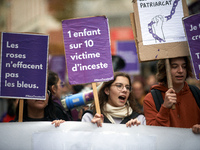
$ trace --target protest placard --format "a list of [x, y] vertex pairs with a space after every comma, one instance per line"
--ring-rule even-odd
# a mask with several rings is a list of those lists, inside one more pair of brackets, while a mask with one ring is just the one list
[[50, 56], [49, 59], [49, 64], [48, 66], [49, 70], [50, 70], [57, 73], [62, 82], [65, 82], [66, 80], [66, 65], [65, 56], [63, 55], [60, 55], [56, 56]]
[[63, 20], [62, 23], [64, 40], [66, 60], [67, 62], [67, 66], [69, 82], [71, 84], [79, 84], [97, 82], [108, 81], [113, 79], [113, 73], [112, 60], [110, 46], [109, 32], [108, 23], [108, 19], [104, 16], [99, 16], [95, 17], [81, 18], [75, 19]]
[[100, 115], [100, 110], [98, 97], [96, 85], [96, 82], [101, 82], [108, 81], [113, 79], [113, 70], [111, 53], [110, 44], [109, 34], [108, 19], [104, 16], [97, 16], [95, 17], [81, 18], [65, 20], [62, 21], [63, 32], [65, 49], [66, 61], [67, 61], [68, 79], [70, 84], [75, 84], [92, 83], [96, 112]]
[[125, 62], [125, 67], [119, 71], [125, 72], [131, 75], [134, 75], [139, 74], [140, 70], [140, 65], [138, 59], [137, 52], [135, 44], [135, 41], [117, 41], [116, 44], [117, 49], [116, 54], [122, 57], [122, 58]]
[[148, 61], [160, 59], [179, 57], [184, 56], [188, 56], [189, 54], [187, 42], [184, 31], [184, 28], [182, 22], [182, 17], [188, 16], [188, 12], [187, 5], [185, 0], [134, 0], [133, 2], [134, 14], [135, 15], [131, 14], [131, 20], [138, 53], [139, 61]]
[[10, 98], [25, 99], [35, 99], [46, 100], [46, 85], [47, 81], [46, 76], [47, 76], [48, 50], [48, 35], [31, 34], [19, 33], [14, 33], [2, 32], [1, 35], [1, 76], [0, 81], [1, 79], [0, 97]]
[[[188, 12], [187, 5], [185, 0], [133, 0], [134, 15], [133, 12], [130, 16], [138, 54], [139, 61], [149, 61], [161, 59], [165, 59], [168, 88], [173, 88], [170, 70], [169, 58], [181, 57], [185, 56], [189, 56], [188, 46], [182, 22], [182, 18], [188, 16]], [[175, 109], [174, 104], [172, 109]]]
[[200, 14], [196, 14], [188, 17], [183, 18], [183, 22], [184, 24], [185, 30], [187, 37], [187, 39], [190, 51], [190, 55], [192, 60], [193, 67], [195, 75], [198, 80], [200, 79]]

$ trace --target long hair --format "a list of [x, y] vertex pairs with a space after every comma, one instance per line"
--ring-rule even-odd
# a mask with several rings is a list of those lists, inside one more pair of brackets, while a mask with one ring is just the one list
[[57, 89], [57, 84], [59, 80], [59, 78], [58, 74], [54, 72], [49, 70], [48, 75], [48, 90], [49, 88], [52, 93], [52, 86], [55, 85]]
[[[108, 102], [108, 95], [104, 92], [106, 88], [110, 88], [112, 83], [115, 82], [115, 81], [118, 76], [122, 76], [127, 78], [129, 80], [129, 84], [131, 87], [131, 80], [129, 75], [125, 73], [121, 72], [115, 72], [114, 75], [114, 79], [107, 82], [104, 82], [100, 89], [98, 93], [99, 100], [100, 110], [103, 111], [105, 110], [103, 109], [104, 105]], [[132, 90], [129, 95], [128, 99], [130, 106], [134, 112], [135, 111], [141, 113], [134, 98]], [[92, 107], [93, 112], [95, 115], [95, 111], [96, 113], [94, 102], [91, 107]], [[128, 106], [127, 104], [127, 108], [128, 110]]]
[[[161, 59], [163, 60], [159, 60], [157, 66], [157, 75], [156, 73], [157, 80], [158, 82], [162, 82], [166, 84], [167, 83], [166, 68], [165, 63], [165, 59]], [[186, 74], [187, 72], [186, 78], [191, 77], [193, 77], [193, 74], [191, 66], [189, 57], [185, 56], [186, 57], [178, 57], [180, 58], [184, 58], [184, 59], [186, 63]], [[169, 61], [171, 66], [171, 60], [174, 58], [170, 58]]]

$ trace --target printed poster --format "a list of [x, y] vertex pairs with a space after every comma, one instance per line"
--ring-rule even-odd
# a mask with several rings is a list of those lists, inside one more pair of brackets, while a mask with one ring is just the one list
[[105, 16], [98, 16], [96, 17], [83, 18], [64, 20], [62, 22], [63, 32], [65, 48], [66, 59], [67, 63], [68, 78], [70, 84], [80, 84], [96, 82], [101, 82], [108, 81], [113, 79], [113, 70], [111, 53], [108, 20]]
[[183, 21], [187, 37], [187, 39], [190, 51], [190, 55], [192, 60], [192, 63], [195, 75], [198, 80], [200, 79], [200, 14], [197, 14], [190, 16], [183, 19]]
[[137, 52], [135, 44], [135, 41], [117, 41], [117, 55], [121, 56], [122, 58], [125, 62], [125, 67], [121, 70], [119, 71], [125, 72], [131, 75], [135, 75], [140, 73], [140, 65], [138, 59]]
[[0, 83], [1, 81], [0, 88], [0, 97], [11, 98], [26, 99], [30, 99], [45, 100], [46, 98], [47, 77], [48, 51], [48, 36], [46, 35], [33, 34], [11, 33], [1, 32], [1, 70], [0, 75], [1, 73]]

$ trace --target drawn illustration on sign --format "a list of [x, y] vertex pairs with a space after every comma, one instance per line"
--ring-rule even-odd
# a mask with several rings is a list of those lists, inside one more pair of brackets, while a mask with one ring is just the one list
[[162, 42], [166, 42], [163, 30], [163, 23], [169, 21], [175, 13], [176, 8], [178, 4], [178, 2], [181, 0], [175, 0], [173, 4], [172, 8], [170, 12], [170, 15], [166, 16], [161, 15], [157, 15], [154, 17], [153, 17], [151, 21], [148, 25], [148, 29], [150, 34], [152, 34], [152, 36], [155, 40], [155, 42], [159, 41], [160, 43]]

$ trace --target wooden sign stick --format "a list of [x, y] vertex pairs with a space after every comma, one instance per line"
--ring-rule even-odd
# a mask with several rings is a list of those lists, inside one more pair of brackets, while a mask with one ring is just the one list
[[24, 101], [25, 100], [21, 99], [19, 101], [19, 115], [18, 122], [23, 122], [23, 109]]
[[94, 97], [95, 106], [96, 108], [96, 112], [99, 114], [101, 114], [101, 112], [99, 104], [98, 94], [96, 84], [97, 83], [93, 82], [92, 85]]
[[[165, 61], [166, 70], [167, 80], [169, 90], [171, 88], [173, 88], [172, 80], [171, 75], [171, 69], [168, 57]], [[173, 104], [171, 109], [175, 109], [175, 104]]]

